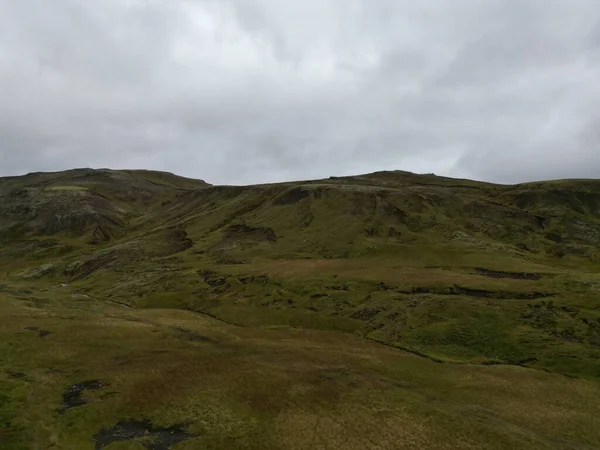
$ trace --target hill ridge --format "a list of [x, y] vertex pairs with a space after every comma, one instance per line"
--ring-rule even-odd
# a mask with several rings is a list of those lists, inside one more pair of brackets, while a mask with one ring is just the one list
[[[576, 346], [584, 356], [577, 373], [600, 374], [600, 365], [594, 360], [600, 340], [599, 289], [593, 276], [600, 268], [600, 181], [565, 180], [512, 185], [501, 185], [400, 171], [385, 171], [354, 176], [247, 186], [219, 186], [158, 171], [76, 169], [0, 180], [0, 270], [9, 282], [46, 285], [71, 284], [88, 295], [138, 307], [170, 307], [190, 309], [241, 325], [252, 323], [344, 330], [435, 358], [476, 363], [532, 361], [530, 365], [570, 373], [567, 357], [551, 355], [546, 340], [559, 347]], [[496, 336], [485, 346], [469, 335], [476, 329]], [[492, 276], [498, 273], [514, 273], [514, 277]], [[524, 344], [525, 335], [538, 344]], [[474, 315], [463, 318], [460, 308]]]

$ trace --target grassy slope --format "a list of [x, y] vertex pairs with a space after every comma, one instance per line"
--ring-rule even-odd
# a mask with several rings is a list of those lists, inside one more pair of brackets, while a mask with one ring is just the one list
[[[120, 419], [147, 417], [162, 425], [192, 421], [190, 428], [201, 436], [172, 448], [487, 448], [593, 448], [600, 440], [595, 430], [600, 370], [600, 281], [596, 275], [600, 265], [600, 182], [573, 180], [503, 186], [400, 172], [391, 172], [299, 183], [242, 187], [219, 187], [158, 172], [80, 170], [0, 180], [0, 271], [3, 275], [0, 351], [6, 376], [0, 376], [0, 418], [6, 417], [0, 435], [14, 448], [92, 448], [92, 434]], [[94, 402], [61, 415], [56, 413], [62, 393], [70, 384], [89, 379], [104, 379], [111, 387], [91, 394]], [[43, 338], [23, 328], [32, 326], [54, 332]], [[134, 448], [124, 443], [109, 448]]]
[[[272, 330], [232, 326], [191, 312], [165, 309], [134, 310], [72, 296], [66, 290], [34, 294], [2, 294], [3, 318], [0, 328], [3, 403], [0, 411], [4, 418], [0, 431], [4, 449], [34, 448], [79, 449], [92, 448], [92, 435], [124, 418], [148, 418], [158, 427], [186, 422], [197, 437], [172, 448], [255, 449], [361, 449], [538, 448], [542, 449], [591, 448], [600, 441], [600, 435], [594, 422], [600, 411], [600, 387], [596, 382], [573, 379], [520, 367], [440, 364], [345, 334], [305, 330]], [[59, 415], [62, 393], [74, 383], [97, 378], [107, 386], [84, 394], [90, 403]], [[53, 333], [41, 338], [27, 327], [36, 327]]]

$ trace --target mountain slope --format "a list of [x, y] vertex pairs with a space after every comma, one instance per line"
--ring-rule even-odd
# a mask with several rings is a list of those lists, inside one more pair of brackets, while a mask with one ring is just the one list
[[567, 180], [506, 186], [396, 171], [310, 181], [250, 186], [215, 186], [161, 172], [80, 169], [0, 179], [0, 441], [5, 449], [139, 448], [348, 449], [451, 448], [598, 448], [600, 436], [594, 424], [600, 397], [600, 180]]
[[313, 181], [251, 186], [210, 186], [205, 183], [156, 172], [76, 170], [57, 174], [37, 174], [0, 181], [2, 198], [0, 266], [10, 280], [34, 280], [49, 284], [67, 283], [88, 295], [139, 307], [176, 307], [207, 313], [231, 323], [246, 325], [292, 326], [348, 331], [439, 360], [492, 364], [518, 364], [589, 376], [600, 376], [600, 285], [595, 274], [600, 265], [600, 181], [572, 180], [504, 186], [397, 171]]
[[3, 248], [1, 253], [10, 264], [14, 264], [14, 258], [19, 256], [38, 257], [48, 254], [63, 254], [125, 238], [133, 222], [144, 218], [162, 202], [167, 202], [178, 193], [207, 185], [203, 181], [185, 179], [166, 173], [147, 171], [122, 171], [80, 169], [57, 173], [35, 173], [20, 177], [0, 178], [0, 242]]

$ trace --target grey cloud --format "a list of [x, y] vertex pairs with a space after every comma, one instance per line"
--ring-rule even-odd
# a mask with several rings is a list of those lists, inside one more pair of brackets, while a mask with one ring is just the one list
[[255, 183], [400, 169], [507, 182], [566, 177], [600, 177], [600, 152], [598, 131], [600, 5], [594, 0], [499, 0], [481, 1], [335, 0], [172, 0], [107, 0], [101, 5], [73, 0], [47, 2], [0, 0], [0, 175], [69, 168], [74, 166], [152, 168], [167, 170], [217, 183]]

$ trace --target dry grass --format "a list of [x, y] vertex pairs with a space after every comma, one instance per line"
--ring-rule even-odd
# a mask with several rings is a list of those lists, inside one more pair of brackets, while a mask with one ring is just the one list
[[[25, 379], [2, 378], [14, 388], [12, 396], [20, 401], [1, 408], [15, 414], [14, 424], [30, 430], [6, 448], [92, 449], [92, 434], [126, 417], [149, 418], [161, 426], [184, 422], [200, 436], [181, 444], [177, 448], [315, 449], [510, 448], [584, 448], [600, 441], [600, 433], [594, 423], [600, 412], [600, 387], [595, 383], [525, 369], [439, 364], [355, 337], [328, 331], [294, 330], [264, 330], [231, 326], [205, 316], [178, 310], [126, 310], [115, 306], [95, 303], [93, 308], [82, 310], [75, 304], [53, 305], [47, 308], [26, 308], [22, 301], [3, 295], [4, 314], [0, 324], [0, 337], [3, 369], [26, 373]], [[57, 415], [62, 393], [72, 384], [87, 379], [101, 379], [110, 386], [84, 394], [92, 403]], [[34, 326], [54, 332], [43, 339], [23, 328]]]
[[468, 268], [460, 269], [427, 268], [396, 264], [390, 264], [390, 260], [373, 258], [360, 260], [342, 259], [303, 259], [255, 261], [250, 265], [240, 267], [239, 271], [258, 274], [266, 273], [277, 277], [292, 278], [329, 277], [334, 276], [390, 283], [400, 286], [404, 285], [415, 286], [458, 285], [495, 290], [504, 289], [533, 290], [541, 284], [537, 281], [526, 280], [490, 279], [470, 272]]

